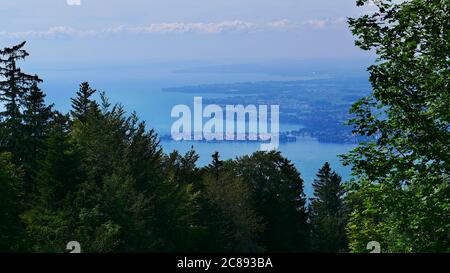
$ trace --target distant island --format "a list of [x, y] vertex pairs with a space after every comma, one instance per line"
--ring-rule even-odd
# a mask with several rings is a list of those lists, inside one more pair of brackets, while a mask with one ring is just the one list
[[360, 77], [341, 77], [340, 78], [286, 81], [249, 82], [225, 84], [217, 84], [190, 86], [162, 89], [166, 92], [187, 93], [199, 95], [204, 94], [220, 94], [222, 97], [205, 100], [205, 104], [216, 104], [221, 106], [233, 104], [233, 105], [264, 104], [271, 105], [276, 104], [280, 105], [280, 122], [284, 124], [297, 125], [301, 129], [281, 132], [280, 143], [294, 142], [301, 138], [307, 137], [314, 138], [323, 143], [354, 144], [366, 140], [362, 137], [353, 135], [351, 127], [345, 125], [346, 121], [351, 117], [348, 110], [353, 103], [370, 92], [370, 86], [366, 78]]

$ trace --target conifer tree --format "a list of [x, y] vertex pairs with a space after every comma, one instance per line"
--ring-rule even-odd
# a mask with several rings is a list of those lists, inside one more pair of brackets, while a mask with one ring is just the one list
[[265, 225], [264, 231], [261, 237], [261, 244], [266, 251], [271, 252], [302, 252], [309, 251], [309, 229], [307, 223], [306, 198], [303, 189], [303, 181], [299, 173], [291, 162], [282, 156], [280, 152], [273, 151], [269, 152], [257, 152], [249, 156], [245, 156], [237, 159], [234, 169], [236, 176], [240, 177], [249, 184], [252, 194], [252, 198], [256, 213], [263, 218], [262, 220]]
[[163, 175], [161, 171], [162, 167], [162, 161], [163, 153], [159, 143], [158, 137], [154, 130], [146, 131], [146, 126], [144, 122], [138, 123], [136, 115], [133, 115], [129, 121], [130, 136], [129, 143], [126, 150], [126, 155], [131, 174], [135, 177], [137, 189], [141, 191], [148, 191], [155, 183], [164, 179]]
[[32, 250], [38, 252], [61, 252], [65, 249], [65, 245], [69, 240], [74, 240], [72, 232], [74, 219], [72, 213], [73, 203], [74, 196], [83, 177], [80, 171], [80, 159], [72, 146], [69, 142], [69, 117], [55, 111], [51, 120], [48, 125], [48, 129], [43, 145], [46, 152], [39, 156], [34, 171], [34, 179], [36, 184], [36, 188], [33, 192], [32, 198], [28, 200], [26, 210], [21, 217], [27, 228], [27, 241], [31, 242]]
[[35, 81], [30, 88], [29, 92], [25, 95], [24, 102], [24, 107], [25, 109], [23, 114], [24, 130], [24, 163], [27, 179], [32, 185], [28, 185], [32, 189], [34, 189], [34, 185], [35, 173], [38, 168], [37, 162], [43, 158], [46, 152], [45, 141], [50, 129], [49, 124], [53, 115], [52, 109], [53, 105], [47, 106], [45, 103], [45, 95], [39, 88]]
[[12, 164], [11, 159], [12, 155], [9, 153], [0, 153], [0, 252], [14, 252], [23, 250], [24, 244], [23, 236], [24, 232], [19, 216], [22, 208], [21, 203], [22, 193], [21, 189], [22, 173], [18, 168]]
[[223, 161], [220, 160], [219, 152], [216, 151], [212, 156], [213, 160], [209, 167], [213, 172], [217, 181], [219, 178], [219, 174], [221, 169], [223, 165]]
[[341, 177], [331, 170], [330, 164], [327, 162], [319, 171], [316, 179], [313, 184], [314, 192], [314, 198], [312, 198], [309, 212], [312, 238], [312, 249], [316, 252], [323, 252], [334, 253], [346, 251], [346, 237], [345, 233], [346, 219], [346, 209], [344, 201], [345, 191]]
[[181, 155], [178, 151], [174, 151], [168, 155], [164, 157], [164, 161], [163, 164], [165, 176], [168, 177], [178, 184], [192, 184], [195, 190], [201, 190], [201, 178], [202, 168], [197, 167], [197, 163], [199, 156], [193, 148], [192, 146], [191, 149], [185, 155]]
[[250, 184], [240, 177], [236, 176], [234, 170], [235, 166], [235, 162], [231, 161], [220, 161], [219, 152], [213, 154], [213, 162], [208, 166], [203, 178], [204, 189], [201, 193], [207, 202], [206, 207], [207, 208], [204, 220], [209, 230], [209, 235], [205, 239], [216, 244], [213, 248], [208, 247], [214, 251], [227, 252], [260, 252], [264, 251], [264, 246], [259, 240], [262, 235], [265, 225], [262, 218], [256, 210]]
[[83, 82], [80, 86], [79, 90], [76, 93], [76, 97], [71, 99], [72, 103], [72, 108], [74, 109], [70, 112], [74, 118], [78, 119], [83, 122], [85, 121], [90, 107], [93, 100], [91, 99], [92, 95], [96, 93], [96, 90], [91, 88], [88, 82]]
[[2, 145], [1, 150], [13, 152], [13, 161], [16, 163], [21, 163], [23, 154], [22, 150], [24, 141], [23, 136], [23, 117], [21, 109], [23, 107], [25, 97], [30, 90], [31, 84], [42, 81], [38, 77], [26, 74], [18, 66], [18, 61], [23, 60], [29, 55], [23, 48], [25, 46], [25, 42], [18, 45], [0, 50], [0, 75], [2, 79], [0, 81], [0, 102], [3, 103], [4, 110], [0, 114], [0, 119], [2, 127], [1, 133], [5, 135], [0, 137], [3, 140], [0, 142]]
[[36, 170], [37, 190], [39, 193], [39, 198], [35, 198], [39, 205], [49, 209], [56, 209], [63, 208], [65, 204], [67, 196], [75, 191], [83, 178], [80, 168], [81, 157], [70, 142], [69, 135], [70, 131], [69, 122], [69, 116], [56, 112], [55, 111], [53, 119], [49, 124], [49, 132], [44, 144], [46, 150], [44, 156], [38, 160]]

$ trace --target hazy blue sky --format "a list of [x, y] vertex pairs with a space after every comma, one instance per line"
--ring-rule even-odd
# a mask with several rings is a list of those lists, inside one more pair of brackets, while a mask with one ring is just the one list
[[353, 45], [353, 38], [346, 26], [346, 17], [358, 16], [372, 7], [357, 8], [354, 0], [80, 0], [0, 0], [0, 46], [8, 46], [22, 40], [28, 40], [28, 48], [35, 61], [92, 63], [93, 62], [135, 62], [139, 60], [178, 61], [194, 60], [233, 63], [271, 60], [329, 58], [360, 58], [367, 55]]

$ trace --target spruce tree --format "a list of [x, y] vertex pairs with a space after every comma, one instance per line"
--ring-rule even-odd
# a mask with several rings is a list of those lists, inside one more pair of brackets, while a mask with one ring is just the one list
[[[45, 103], [45, 95], [39, 88], [35, 81], [30, 88], [29, 92], [25, 95], [24, 102], [24, 107], [25, 109], [23, 114], [24, 130], [24, 138], [25, 142], [24, 148], [25, 152], [24, 157], [24, 165], [26, 172], [27, 179], [34, 185], [35, 173], [38, 168], [37, 162], [43, 158], [46, 152], [45, 141], [50, 129], [49, 124], [53, 115], [52, 109], [53, 105], [47, 106]], [[34, 186], [30, 186], [33, 190]]]
[[27, 228], [27, 232], [28, 236], [27, 241], [31, 243], [33, 251], [40, 252], [62, 252], [65, 248], [65, 244], [69, 241], [77, 239], [72, 232], [74, 219], [72, 213], [73, 201], [73, 197], [83, 177], [80, 171], [80, 160], [71, 144], [68, 140], [69, 128], [69, 116], [55, 112], [52, 119], [48, 125], [48, 131], [42, 145], [45, 149], [45, 153], [40, 154], [34, 170], [34, 179], [36, 186], [32, 196], [27, 203], [26, 210], [21, 217]]
[[64, 203], [68, 194], [73, 193], [83, 178], [80, 168], [81, 157], [69, 141], [69, 116], [56, 112], [53, 119], [49, 124], [49, 132], [44, 144], [46, 148], [45, 154], [41, 156], [37, 162], [36, 172], [37, 188], [37, 192], [39, 193], [38, 204], [48, 209], [60, 209], [64, 207]]
[[14, 163], [21, 163], [23, 154], [22, 148], [24, 143], [23, 134], [23, 115], [21, 110], [24, 105], [24, 100], [30, 89], [33, 84], [41, 81], [38, 77], [26, 74], [18, 66], [18, 61], [23, 60], [29, 55], [23, 48], [25, 46], [25, 42], [18, 45], [0, 50], [0, 102], [2, 102], [4, 110], [0, 114], [1, 124], [3, 128], [0, 132], [4, 135], [0, 137], [2, 146], [0, 149], [4, 151], [9, 151], [13, 153], [13, 159]]
[[331, 170], [330, 164], [327, 162], [319, 171], [316, 179], [313, 184], [314, 192], [314, 198], [311, 198], [310, 213], [310, 220], [312, 239], [312, 249], [316, 252], [323, 252], [334, 253], [346, 251], [346, 237], [345, 233], [346, 219], [346, 209], [344, 201], [345, 194], [345, 190], [340, 176]]
[[219, 178], [219, 174], [221, 169], [223, 165], [223, 161], [220, 160], [220, 157], [219, 152], [216, 151], [212, 156], [213, 160], [212, 163], [208, 166], [213, 172], [217, 181]]
[[92, 95], [95, 94], [96, 90], [91, 88], [88, 82], [83, 82], [80, 86], [79, 90], [76, 93], [76, 98], [71, 99], [72, 103], [72, 107], [73, 109], [71, 113], [74, 118], [78, 119], [83, 122], [85, 121], [90, 107], [93, 101], [91, 98]]
[[175, 183], [180, 184], [189, 184], [193, 185], [195, 190], [201, 190], [201, 177], [202, 169], [197, 167], [197, 163], [199, 156], [193, 148], [192, 146], [191, 149], [185, 155], [181, 155], [178, 151], [174, 151], [168, 155], [165, 155], [163, 165], [164, 171], [164, 175], [171, 178]]
[[0, 153], [0, 252], [14, 252], [22, 250], [24, 243], [24, 231], [23, 226], [20, 221], [21, 205], [21, 200], [22, 196], [21, 191], [22, 173], [11, 161], [12, 154], [8, 153]]

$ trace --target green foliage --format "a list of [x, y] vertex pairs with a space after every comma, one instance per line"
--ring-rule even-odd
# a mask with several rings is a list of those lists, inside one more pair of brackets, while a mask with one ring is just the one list
[[[162, 153], [154, 131], [146, 132], [144, 123], [138, 123], [136, 115], [125, 118], [125, 112], [120, 105], [111, 107], [103, 95], [102, 107], [93, 101], [83, 120], [75, 120], [72, 125], [70, 140], [83, 159], [81, 165], [85, 179], [76, 195], [73, 214], [78, 218], [74, 233], [80, 236], [79, 242], [86, 243], [85, 250], [95, 252], [128, 251], [172, 251], [187, 248], [190, 237], [192, 206], [193, 199], [189, 185], [177, 184], [163, 176]], [[102, 241], [104, 236], [111, 239]]]
[[375, 51], [379, 57], [377, 63], [369, 68], [373, 94], [355, 104], [351, 110], [355, 117], [349, 122], [353, 125], [355, 133], [373, 138], [373, 141], [361, 145], [344, 157], [345, 162], [352, 165], [356, 179], [350, 193], [353, 206], [348, 228], [351, 250], [356, 252], [365, 251], [364, 244], [373, 240], [379, 240], [384, 250], [390, 252], [450, 252], [450, 212], [449, 208], [450, 160], [450, 89], [449, 85], [450, 19], [449, 2], [440, 0], [413, 0], [399, 3], [395, 1], [378, 1], [378, 12], [349, 21], [352, 31], [357, 37], [356, 44], [365, 50]]
[[36, 207], [25, 212], [21, 217], [23, 222], [26, 226], [27, 237], [25, 237], [28, 243], [31, 247], [28, 251], [49, 253], [51, 252], [56, 253], [60, 253], [64, 251], [66, 243], [70, 241], [70, 225], [68, 216], [63, 210], [51, 210], [40, 207]]
[[93, 101], [92, 101], [91, 97], [96, 91], [97, 90], [91, 88], [88, 82], [85, 82], [80, 85], [79, 91], [76, 92], [76, 98], [71, 98], [72, 106], [73, 110], [71, 112], [72, 116], [76, 119], [81, 120], [79, 121], [84, 122], [92, 105]]
[[[197, 166], [198, 155], [193, 149], [182, 156], [176, 150], [168, 155], [163, 152], [156, 133], [139, 120], [135, 112], [128, 116], [122, 105], [111, 105], [105, 94], [100, 94], [100, 102], [93, 99], [96, 91], [87, 83], [83, 83], [73, 99], [70, 115], [61, 114], [45, 104], [45, 94], [37, 87], [38, 79], [20, 73], [14, 62], [1, 59], [1, 73], [9, 82], [0, 82], [1, 97], [6, 104], [16, 100], [17, 105], [8, 107], [0, 122], [0, 139], [1, 149], [9, 152], [0, 154], [0, 252], [28, 251], [33, 252], [64, 252], [66, 244], [71, 241], [79, 241], [83, 252], [105, 253], [112, 252], [294, 252], [309, 250], [309, 232], [302, 179], [292, 163], [277, 152], [260, 152], [234, 160], [224, 161], [215, 152], [211, 165], [201, 168]], [[10, 60], [21, 59], [27, 56], [21, 45], [0, 51], [1, 56], [11, 56]]]
[[340, 176], [331, 170], [329, 163], [326, 163], [319, 171], [316, 179], [313, 184], [314, 190], [314, 196], [311, 200], [309, 211], [312, 239], [312, 247], [315, 252], [326, 252], [330, 253], [345, 252], [347, 245], [345, 230], [347, 219], [347, 210], [344, 199], [345, 195], [345, 190]]
[[200, 215], [201, 222], [205, 230], [200, 239], [204, 242], [201, 248], [217, 252], [260, 252], [264, 250], [264, 246], [259, 241], [259, 237], [263, 229], [262, 218], [257, 214], [253, 205], [251, 190], [248, 183], [235, 175], [235, 168], [236, 162], [230, 161], [224, 162], [219, 159], [219, 153], [213, 154], [213, 162], [205, 170], [202, 179], [201, 201], [202, 203]]
[[261, 217], [264, 225], [264, 230], [261, 236], [261, 245], [267, 252], [300, 252], [309, 250], [309, 228], [307, 225], [306, 198], [303, 191], [303, 182], [299, 173], [290, 161], [282, 156], [280, 152], [273, 151], [271, 152], [257, 152], [250, 156], [245, 156], [237, 159], [234, 166], [235, 176], [245, 181], [249, 184], [250, 189], [252, 196], [252, 200], [255, 212]]
[[25, 178], [27, 182], [27, 187], [30, 192], [36, 190], [36, 170], [39, 169], [38, 162], [43, 159], [46, 150], [45, 143], [49, 133], [49, 125], [53, 115], [52, 106], [47, 106], [45, 103], [45, 95], [39, 88], [36, 81], [31, 86], [28, 93], [25, 96], [24, 105], [25, 109], [23, 115], [24, 133], [23, 131], [24, 142], [22, 143], [23, 149], [23, 163], [27, 177]]
[[0, 252], [19, 251], [24, 247], [23, 236], [23, 228], [20, 222], [19, 216], [21, 209], [21, 194], [22, 190], [21, 179], [22, 174], [20, 170], [11, 163], [11, 153], [0, 153]]
[[[136, 114], [127, 115], [122, 105], [111, 105], [103, 93], [99, 102], [92, 98], [96, 92], [87, 82], [81, 84], [68, 115], [58, 113], [45, 103], [45, 94], [38, 88], [39, 78], [22, 72], [17, 63], [28, 56], [23, 43], [0, 51], [0, 248], [0, 252], [64, 252], [68, 241], [80, 241], [83, 252], [288, 252], [317, 251], [334, 252], [347, 250], [343, 228], [346, 223], [350, 252], [365, 252], [368, 241], [379, 241], [385, 252], [450, 252], [450, 99], [449, 90], [450, 15], [448, 0], [417, 0], [405, 1], [381, 0], [375, 2], [379, 11], [348, 21], [359, 47], [376, 53], [380, 58], [369, 69], [373, 93], [353, 105], [351, 123], [355, 133], [370, 141], [363, 143], [343, 157], [346, 164], [353, 165], [354, 178], [344, 191], [340, 177], [326, 164], [320, 171], [314, 184], [315, 192], [308, 215], [301, 176], [290, 161], [277, 152], [260, 152], [223, 162], [215, 152], [211, 165], [201, 168], [197, 167], [198, 156], [193, 149], [184, 155], [174, 152], [166, 155], [161, 149], [157, 134], [138, 119]], [[368, 1], [356, 0], [359, 7]]]
[[18, 66], [18, 61], [23, 60], [29, 55], [23, 48], [25, 46], [25, 42], [13, 47], [0, 50], [0, 76], [3, 80], [0, 80], [0, 99], [4, 110], [0, 112], [0, 120], [3, 120], [1, 127], [0, 133], [3, 133], [0, 137], [0, 151], [7, 151], [12, 153], [14, 163], [21, 163], [25, 152], [23, 148], [27, 145], [24, 135], [24, 126], [22, 109], [26, 107], [25, 103], [27, 99], [27, 94], [29, 93], [32, 86], [41, 81], [38, 77], [26, 74]]

